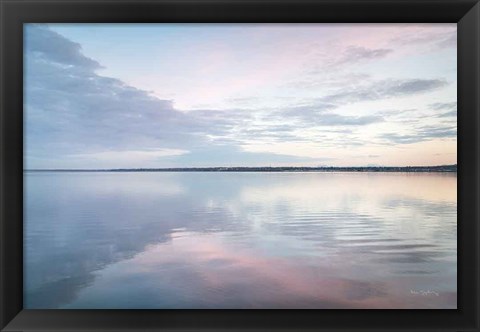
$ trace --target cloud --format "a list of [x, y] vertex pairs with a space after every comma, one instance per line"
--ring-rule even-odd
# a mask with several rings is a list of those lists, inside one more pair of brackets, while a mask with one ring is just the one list
[[[316, 142], [331, 146], [362, 145], [369, 144], [355, 136], [354, 128], [385, 122], [386, 115], [380, 113], [368, 115], [343, 114], [339, 110], [342, 106], [355, 103], [404, 97], [432, 92], [447, 85], [445, 80], [435, 78], [427, 79], [395, 79], [373, 80], [368, 73], [350, 76], [340, 73], [342, 84], [326, 86], [326, 95], [305, 99], [302, 105], [289, 105], [276, 109], [263, 109], [259, 107], [241, 108], [242, 103], [254, 106], [259, 97], [239, 97], [234, 100], [239, 107], [226, 109], [178, 110], [172, 100], [161, 99], [145, 91], [129, 85], [118, 79], [103, 76], [96, 72], [102, 67], [98, 62], [84, 55], [80, 44], [71, 41], [51, 30], [46, 25], [30, 24], [25, 27], [25, 133], [26, 165], [31, 168], [96, 167], [127, 167], [130, 159], [136, 166], [162, 167], [203, 165], [212, 161], [220, 162], [215, 153], [227, 161], [241, 163], [245, 161], [266, 163], [285, 160], [300, 161], [289, 154], [296, 155], [294, 150], [284, 154], [248, 152], [243, 147], [259, 142], [266, 145], [272, 142]], [[393, 51], [389, 48], [374, 48], [363, 46], [353, 46], [345, 48], [339, 61], [356, 62], [383, 58]], [[447, 104], [432, 104], [432, 109], [446, 109], [442, 116], [453, 116], [453, 110]], [[90, 164], [86, 160], [93, 160], [96, 164]], [[287, 94], [278, 98], [289, 98]]]
[[[229, 164], [253, 165], [280, 162], [310, 161], [314, 159], [271, 153], [246, 152], [240, 145], [259, 136], [249, 132], [254, 115], [251, 110], [240, 109], [180, 111], [174, 108], [172, 101], [159, 99], [145, 91], [132, 87], [117, 79], [101, 76], [95, 72], [101, 65], [82, 54], [80, 45], [72, 42], [42, 25], [27, 25], [26, 32], [25, 62], [26, 66], [25, 94], [26, 160], [27, 168], [91, 168], [187, 166]], [[286, 128], [268, 126], [269, 135], [265, 130], [261, 136], [280, 140], [299, 141], [303, 138], [293, 134]], [[233, 131], [238, 137], [232, 137]]]
[[440, 114], [440, 115], [437, 116], [439, 117], [457, 117], [457, 111], [455, 110], [453, 111], [452, 111]]
[[368, 48], [361, 46], [348, 46], [343, 52], [342, 56], [338, 60], [333, 63], [335, 65], [352, 64], [368, 60], [376, 60], [384, 57], [393, 52], [393, 50], [391, 49], [380, 48], [376, 49]]
[[371, 75], [366, 73], [359, 73], [353, 72], [343, 73], [338, 71], [333, 73], [327, 72], [323, 69], [315, 68], [317, 69], [309, 70], [306, 74], [307, 78], [301, 80], [295, 79], [284, 85], [288, 88], [304, 89], [321, 88], [344, 87], [347, 85], [360, 84], [367, 81], [371, 79]]
[[456, 110], [457, 108], [457, 102], [448, 102], [444, 103], [434, 103], [429, 105], [430, 108], [434, 110]]
[[365, 86], [344, 89], [336, 93], [325, 96], [318, 100], [323, 103], [346, 104], [383, 99], [413, 95], [426, 93], [438, 89], [447, 85], [446, 81], [438, 79], [405, 79], [403, 80], [383, 80], [377, 81]]
[[408, 144], [420, 142], [426, 140], [416, 135], [404, 135], [393, 133], [386, 133], [381, 135], [380, 134], [380, 138], [387, 141], [391, 143], [400, 144]]
[[429, 108], [435, 111], [449, 111], [447, 112], [441, 113], [436, 115], [436, 117], [442, 118], [449, 117], [456, 117], [457, 115], [457, 103], [456, 101], [454, 102], [433, 103], [429, 105]]
[[274, 112], [272, 116], [281, 117], [286, 116], [304, 120], [304, 122], [314, 124], [314, 126], [361, 126], [386, 121], [383, 116], [386, 112], [370, 116], [350, 116], [334, 113], [333, 111], [341, 106], [349, 104], [386, 99], [397, 97], [402, 97], [426, 93], [436, 90], [447, 85], [446, 81], [438, 79], [405, 79], [403, 80], [381, 80], [372, 82], [369, 84], [358, 87], [356, 86], [344, 88], [334, 93], [318, 98], [310, 104], [291, 107]]
[[73, 42], [65, 38], [59, 34], [41, 25], [26, 25], [25, 44], [26, 47], [25, 52], [36, 55], [39, 59], [64, 66], [71, 66], [88, 69], [97, 69], [101, 68], [100, 64], [94, 60], [85, 56], [81, 52], [81, 45]]
[[345, 116], [337, 114], [325, 114], [319, 117], [318, 125], [335, 126], [357, 126], [366, 125], [379, 122], [383, 122], [385, 120], [379, 116]]
[[311, 138], [307, 139], [296, 133], [300, 130], [305, 127], [300, 124], [275, 124], [265, 123], [261, 125], [248, 125], [243, 128], [238, 130], [235, 134], [237, 138], [242, 140], [247, 141], [253, 137], [257, 140], [269, 141], [286, 142], [298, 142], [311, 141]]
[[417, 129], [414, 133], [410, 134], [385, 133], [379, 136], [379, 138], [390, 143], [401, 144], [409, 144], [436, 139], [438, 138], [442, 139], [447, 138], [457, 138], [457, 130], [455, 126], [438, 127], [436, 126], [424, 126]]
[[[216, 144], [210, 136], [222, 136], [241, 122], [240, 114], [243, 110], [221, 111], [201, 111], [193, 113], [186, 113], [176, 110], [170, 100], [161, 100], [144, 91], [127, 85], [119, 80], [98, 75], [95, 71], [101, 67], [98, 63], [82, 54], [80, 45], [72, 42], [42, 25], [28, 25], [26, 29], [26, 43], [25, 52], [26, 74], [25, 87], [27, 164], [53, 163], [62, 159], [71, 159], [70, 165], [76, 160], [91, 156], [92, 160], [125, 162], [130, 156], [134, 162], [137, 158], [152, 159], [163, 157], [164, 151], [186, 151], [208, 144]], [[56, 164], [49, 165], [56, 169]]]

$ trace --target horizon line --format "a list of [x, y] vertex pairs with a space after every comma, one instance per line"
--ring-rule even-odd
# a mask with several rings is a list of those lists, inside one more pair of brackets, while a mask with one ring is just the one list
[[441, 165], [425, 165], [421, 166], [417, 165], [409, 166], [383, 166], [379, 165], [363, 166], [210, 166], [188, 167], [146, 167], [124, 168], [91, 168], [87, 169], [83, 168], [47, 168], [25, 169], [22, 171], [67, 171], [90, 172], [101, 171], [105, 172], [112, 171], [176, 171], [215, 170], [219, 171], [224, 170], [323, 170], [330, 170], [335, 169], [339, 170], [358, 169], [425, 169], [448, 168], [457, 168], [457, 164], [445, 164]]

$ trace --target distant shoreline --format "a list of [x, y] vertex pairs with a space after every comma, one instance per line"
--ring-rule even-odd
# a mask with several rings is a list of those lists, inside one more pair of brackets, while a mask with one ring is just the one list
[[457, 165], [441, 165], [439, 166], [409, 166], [399, 167], [385, 166], [339, 167], [199, 167], [177, 168], [129, 168], [107, 169], [39, 169], [23, 170], [26, 172], [411, 172], [457, 172]]

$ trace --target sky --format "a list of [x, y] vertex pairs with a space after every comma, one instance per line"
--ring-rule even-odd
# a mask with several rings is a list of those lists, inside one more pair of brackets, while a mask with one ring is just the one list
[[26, 169], [69, 169], [240, 166], [408, 166], [457, 164], [457, 29], [456, 24], [24, 24], [24, 158]]

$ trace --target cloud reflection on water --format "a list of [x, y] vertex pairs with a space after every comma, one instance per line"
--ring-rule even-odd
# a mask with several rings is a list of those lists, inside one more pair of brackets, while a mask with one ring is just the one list
[[[221, 173], [26, 173], [26, 257], [25, 302], [27, 308], [366, 308], [455, 308], [456, 304], [456, 175], [430, 174]], [[410, 293], [411, 289], [434, 289], [440, 296], [420, 296]]]

